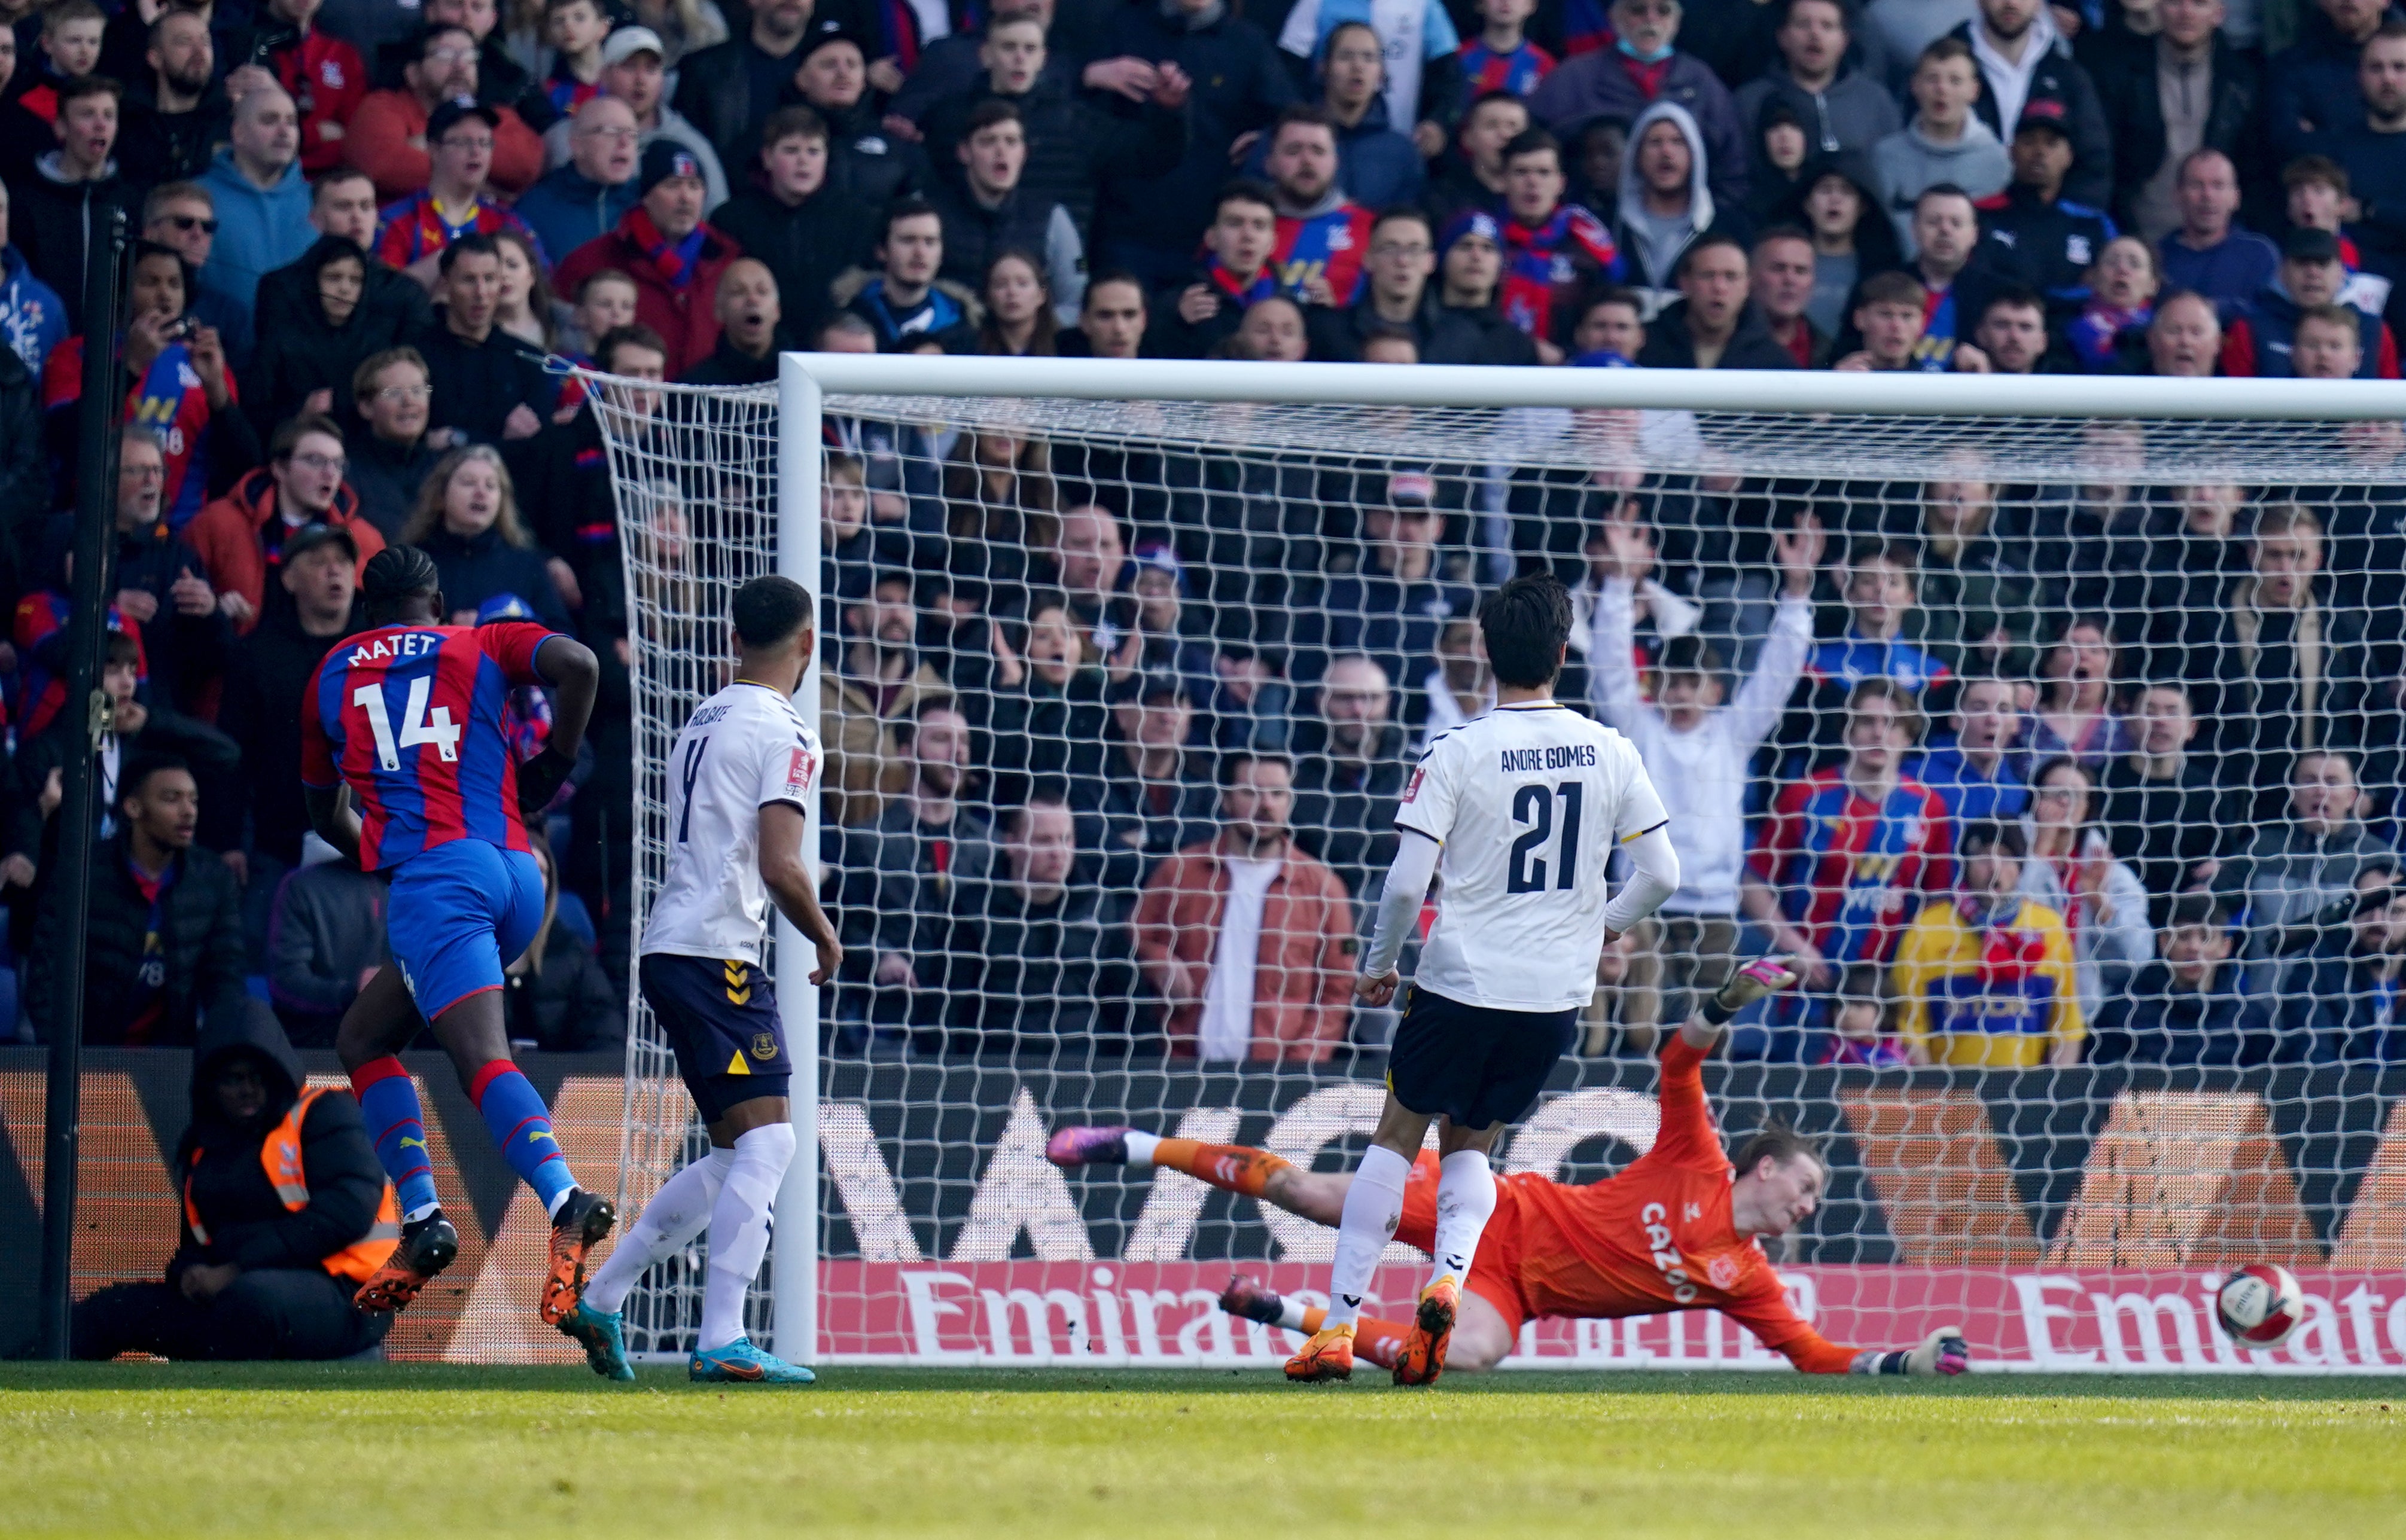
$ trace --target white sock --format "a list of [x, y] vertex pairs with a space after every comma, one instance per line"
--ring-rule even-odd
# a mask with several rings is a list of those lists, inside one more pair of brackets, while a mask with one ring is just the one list
[[604, 1313], [616, 1311], [646, 1270], [691, 1243], [706, 1225], [734, 1151], [713, 1148], [706, 1156], [681, 1168], [656, 1194], [587, 1284], [582, 1298]]
[[1151, 1166], [1161, 1137], [1131, 1129], [1125, 1137], [1124, 1143], [1126, 1153], [1126, 1165], [1130, 1166]]
[[783, 1177], [795, 1153], [798, 1142], [790, 1123], [774, 1123], [746, 1132], [736, 1139], [729, 1170], [712, 1208], [709, 1224], [710, 1250], [699, 1345], [701, 1351], [712, 1351], [744, 1336], [743, 1306], [746, 1291], [757, 1272], [768, 1247], [771, 1210]]
[[1495, 1186], [1487, 1155], [1479, 1151], [1464, 1149], [1441, 1159], [1435, 1231], [1435, 1258], [1431, 1282], [1450, 1275], [1458, 1285], [1466, 1281], [1483, 1228], [1497, 1203]]
[[1281, 1296], [1280, 1320], [1277, 1323], [1282, 1329], [1297, 1331], [1302, 1330], [1308, 1307], [1291, 1296]]
[[1374, 1145], [1364, 1155], [1344, 1200], [1332, 1272], [1327, 1327], [1356, 1323], [1364, 1297], [1382, 1250], [1395, 1233], [1412, 1161], [1381, 1146]]

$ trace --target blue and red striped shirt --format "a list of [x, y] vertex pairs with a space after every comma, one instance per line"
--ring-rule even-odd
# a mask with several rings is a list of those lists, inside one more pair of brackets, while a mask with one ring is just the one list
[[1951, 888], [1950, 828], [1946, 805], [1934, 792], [1912, 779], [1900, 779], [1881, 804], [1858, 797], [1835, 765], [1782, 789], [1750, 861], [1754, 875], [1777, 892], [1782, 916], [1800, 928], [1833, 964], [1885, 963], [1928, 897], [1945, 896]]
[[503, 622], [482, 627], [389, 626], [351, 638], [325, 655], [302, 701], [302, 775], [304, 784], [321, 790], [347, 783], [362, 821], [361, 865], [371, 870], [393, 867], [428, 849], [462, 839], [476, 839], [510, 851], [530, 848], [517, 803], [516, 761], [504, 713], [514, 687], [544, 683], [534, 668], [535, 652], [554, 633], [537, 623]]
[[1533, 92], [1557, 63], [1549, 52], [1525, 40], [1509, 53], [1499, 53], [1489, 48], [1481, 38], [1475, 37], [1464, 43], [1456, 55], [1470, 100], [1492, 91], [1506, 90], [1524, 98]]

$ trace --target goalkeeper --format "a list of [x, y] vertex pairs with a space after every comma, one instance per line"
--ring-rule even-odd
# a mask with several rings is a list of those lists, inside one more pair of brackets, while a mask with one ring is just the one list
[[[1455, 1368], [1487, 1370], [1512, 1351], [1523, 1321], [1537, 1317], [1608, 1319], [1683, 1309], [1720, 1309], [1807, 1373], [1960, 1375], [1971, 1356], [1958, 1327], [1940, 1328], [1912, 1350], [1853, 1349], [1827, 1342], [1794, 1312], [1759, 1242], [1784, 1236], [1815, 1211], [1828, 1174], [1819, 1154], [1788, 1129], [1766, 1127], [1740, 1147], [1736, 1166], [1724, 1154], [1703, 1092], [1701, 1066], [1731, 1017], [1751, 1002], [1796, 982], [1782, 956], [1752, 962], [1686, 1022], [1662, 1053], [1661, 1123], [1653, 1149], [1621, 1174], [1591, 1185], [1567, 1185], [1530, 1173], [1497, 1178], [1497, 1203], [1468, 1279], [1448, 1354]], [[1338, 1222], [1351, 1175], [1306, 1171], [1266, 1151], [1160, 1137], [1124, 1128], [1081, 1127], [1057, 1132], [1046, 1151], [1056, 1166], [1105, 1164], [1168, 1167], [1331, 1227]], [[1323, 1317], [1241, 1277], [1222, 1295], [1222, 1308], [1244, 1318], [1309, 1334]], [[1427, 1250], [1435, 1236], [1437, 1162], [1424, 1151], [1409, 1175], [1395, 1238]], [[1372, 1362], [1389, 1366], [1410, 1327], [1364, 1316], [1356, 1349]]]

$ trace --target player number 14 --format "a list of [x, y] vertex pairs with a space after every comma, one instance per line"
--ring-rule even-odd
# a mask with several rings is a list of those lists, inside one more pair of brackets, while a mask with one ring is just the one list
[[461, 729], [454, 721], [448, 706], [427, 711], [432, 680], [423, 677], [412, 680], [399, 738], [395, 737], [380, 685], [364, 685], [355, 691], [351, 700], [366, 713], [381, 768], [389, 772], [400, 769], [400, 750], [429, 743], [434, 744], [443, 762], [456, 762]]

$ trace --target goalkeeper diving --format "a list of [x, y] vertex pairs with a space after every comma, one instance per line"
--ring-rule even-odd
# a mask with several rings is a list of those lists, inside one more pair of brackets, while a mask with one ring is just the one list
[[[1788, 1235], [1817, 1209], [1828, 1173], [1810, 1143], [1783, 1128], [1768, 1127], [1744, 1141], [1734, 1163], [1724, 1152], [1704, 1093], [1701, 1067], [1732, 1017], [1750, 1003], [1797, 982], [1784, 956], [1752, 962], [1689, 1018], [1661, 1054], [1660, 1127], [1652, 1149], [1619, 1175], [1587, 1185], [1564, 1184], [1533, 1173], [1497, 1177], [1497, 1203], [1469, 1272], [1446, 1363], [1454, 1369], [1488, 1370], [1513, 1351], [1523, 1322], [1536, 1318], [1611, 1319], [1691, 1309], [1721, 1310], [1807, 1374], [1958, 1375], [1970, 1367], [1971, 1353], [1959, 1327], [1941, 1327], [1912, 1349], [1851, 1349], [1828, 1342], [1795, 1312], [1760, 1242]], [[1047, 1157], [1059, 1167], [1119, 1164], [1172, 1169], [1333, 1228], [1338, 1222], [1352, 1175], [1307, 1171], [1265, 1150], [1152, 1136], [1127, 1127], [1065, 1128], [1049, 1140]], [[1238, 1317], [1309, 1334], [1318, 1331], [1325, 1311], [1283, 1299], [1253, 1279], [1235, 1279], [1222, 1297], [1221, 1307]], [[1438, 1160], [1424, 1151], [1409, 1174], [1394, 1238], [1426, 1250], [1436, 1235]], [[1357, 1339], [1363, 1357], [1389, 1367], [1406, 1344], [1410, 1323], [1363, 1317]]]

